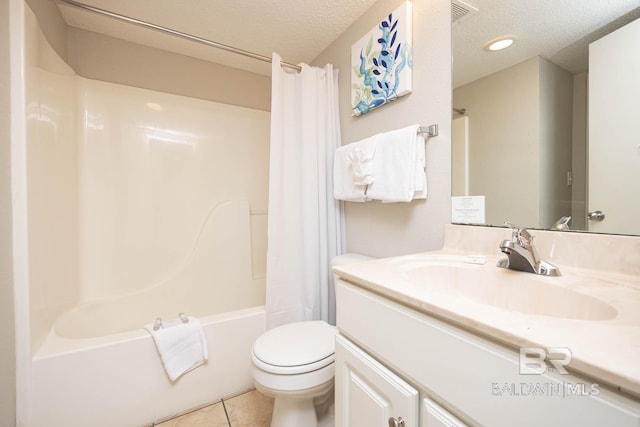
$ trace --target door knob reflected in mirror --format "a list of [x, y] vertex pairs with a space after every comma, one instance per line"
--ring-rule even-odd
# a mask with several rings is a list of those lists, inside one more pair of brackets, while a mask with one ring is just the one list
[[595, 211], [589, 212], [587, 215], [587, 219], [591, 221], [603, 221], [605, 218], [605, 214], [601, 211], [597, 210]]

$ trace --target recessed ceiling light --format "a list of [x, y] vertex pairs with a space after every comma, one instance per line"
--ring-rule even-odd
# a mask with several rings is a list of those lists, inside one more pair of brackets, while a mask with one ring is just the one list
[[504, 49], [510, 46], [515, 42], [515, 38], [512, 36], [501, 36], [503, 37], [496, 38], [489, 41], [484, 44], [483, 47], [486, 50], [492, 51], [496, 51]]

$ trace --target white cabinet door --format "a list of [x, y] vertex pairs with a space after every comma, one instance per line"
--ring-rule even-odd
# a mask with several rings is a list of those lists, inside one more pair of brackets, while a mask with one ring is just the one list
[[439, 405], [429, 398], [424, 398], [422, 401], [422, 416], [421, 427], [465, 427], [467, 426]]
[[335, 384], [336, 411], [335, 416], [335, 427], [385, 427], [393, 425], [393, 418], [403, 427], [418, 427], [419, 423], [418, 391], [392, 372], [345, 338], [339, 335], [336, 339], [335, 365], [336, 369]]

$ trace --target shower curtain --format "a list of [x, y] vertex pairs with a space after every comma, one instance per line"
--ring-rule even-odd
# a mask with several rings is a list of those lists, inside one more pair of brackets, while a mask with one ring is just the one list
[[272, 67], [272, 84], [268, 238], [266, 292], [267, 329], [290, 322], [309, 320], [323, 320], [335, 324], [335, 301], [332, 284], [332, 276], [329, 270], [331, 257], [343, 252], [343, 222], [338, 201], [333, 198], [332, 169], [334, 151], [340, 144], [337, 72], [330, 63], [323, 68], [312, 67], [302, 63], [299, 74], [281, 68], [281, 58], [274, 53]]

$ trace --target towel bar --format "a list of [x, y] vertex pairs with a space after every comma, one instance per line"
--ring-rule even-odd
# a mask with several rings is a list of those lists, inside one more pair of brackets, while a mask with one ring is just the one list
[[438, 128], [438, 124], [433, 124], [429, 126], [421, 126], [419, 127], [417, 132], [425, 134], [429, 137], [433, 137], [438, 136], [439, 129]]
[[[163, 327], [162, 323], [162, 319], [159, 317], [157, 317], [154, 323], [153, 330], [156, 331]], [[183, 324], [184, 323], [188, 323], [189, 321], [188, 317], [182, 312], [178, 315]]]

